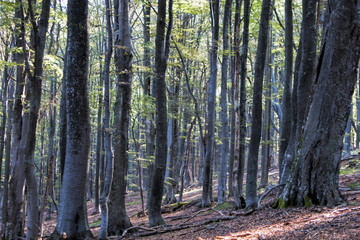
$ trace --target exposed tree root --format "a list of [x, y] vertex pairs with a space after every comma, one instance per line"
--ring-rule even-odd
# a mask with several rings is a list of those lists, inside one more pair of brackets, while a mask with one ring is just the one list
[[261, 201], [272, 191], [277, 188], [286, 185], [284, 184], [279, 184], [275, 186], [274, 186], [267, 191], [259, 198], [258, 203], [258, 207], [259, 209], [261, 205]]

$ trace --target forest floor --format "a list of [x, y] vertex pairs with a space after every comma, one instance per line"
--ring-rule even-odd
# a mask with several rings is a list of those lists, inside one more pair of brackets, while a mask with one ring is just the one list
[[[215, 201], [211, 208], [203, 209], [197, 207], [195, 203], [201, 199], [201, 186], [189, 186], [184, 193], [183, 203], [164, 206], [163, 217], [167, 225], [156, 228], [150, 228], [148, 224], [148, 217], [142, 213], [140, 193], [128, 192], [127, 197], [127, 212], [134, 227], [131, 231], [126, 232], [123, 236], [111, 237], [111, 239], [152, 239], [156, 240], [183, 239], [232, 239], [321, 239], [360, 239], [360, 156], [350, 157], [342, 161], [342, 167], [340, 173], [340, 188], [348, 204], [331, 208], [314, 206], [315, 207], [301, 208], [295, 207], [283, 209], [272, 209], [268, 204], [278, 197], [279, 190], [275, 189], [264, 198], [259, 209], [253, 212], [242, 210], [233, 211], [232, 207], [233, 203], [232, 198], [228, 198], [228, 203], [217, 206]], [[96, 237], [100, 229], [100, 214], [93, 214], [93, 204], [89, 202], [89, 221], [92, 232]], [[51, 233], [56, 223], [52, 220], [45, 223], [45, 235]], [[273, 169], [270, 173], [270, 184], [276, 184], [278, 175], [277, 171]], [[263, 194], [266, 189], [262, 189]]]

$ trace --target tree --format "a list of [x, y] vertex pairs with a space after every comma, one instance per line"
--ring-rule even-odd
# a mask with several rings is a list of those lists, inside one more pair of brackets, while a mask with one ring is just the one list
[[105, 0], [106, 14], [106, 21], [108, 40], [108, 45], [106, 51], [104, 70], [104, 121], [103, 119], [105, 134], [104, 132], [104, 137], [106, 170], [104, 185], [100, 198], [101, 212], [101, 228], [98, 239], [107, 239], [108, 223], [109, 219], [108, 208], [108, 203], [110, 194], [110, 190], [113, 178], [113, 171], [114, 167], [113, 158], [111, 138], [110, 123], [110, 66], [113, 49], [113, 34], [111, 22], [111, 14], [110, 0]]
[[293, 28], [292, 5], [292, 0], [286, 0], [285, 3], [285, 76], [283, 96], [282, 99], [283, 115], [280, 132], [279, 160], [279, 173], [280, 177], [282, 172], [283, 166], [283, 161], [286, 149], [288, 145], [291, 132], [291, 111], [292, 113], [291, 104], [291, 87], [292, 81], [293, 59]]
[[290, 181], [288, 181], [280, 198], [277, 202], [277, 207], [283, 207], [291, 205], [302, 205], [309, 206], [313, 204], [319, 205], [334, 206], [344, 202], [338, 187], [341, 154], [344, 134], [350, 112], [352, 97], [357, 79], [357, 73], [360, 54], [360, 30], [357, 11], [360, 7], [359, 1], [353, 0], [329, 1], [329, 20], [324, 30], [325, 36], [315, 74], [314, 84], [315, 90], [303, 134], [300, 138], [298, 155], [295, 159]]
[[87, 217], [86, 196], [86, 187], [88, 175], [88, 171], [90, 144], [90, 128], [89, 111], [88, 88], [88, 66], [89, 50], [87, 22], [88, 10], [88, 0], [70, 0], [68, 3], [68, 23], [67, 21], [68, 28], [66, 57], [67, 67], [66, 76], [66, 93], [67, 131], [66, 152], [58, 215], [56, 227], [50, 239], [59, 239], [65, 233], [68, 239], [85, 239], [92, 236], [90, 230]]
[[166, 34], [165, 35], [166, 21], [166, 0], [158, 0], [158, 13], [156, 29], [155, 50], [155, 76], [154, 80], [155, 90], [156, 118], [156, 135], [155, 144], [156, 148], [155, 157], [155, 162], [153, 168], [153, 172], [151, 176], [151, 186], [149, 190], [150, 192], [148, 196], [148, 209], [150, 226], [155, 226], [165, 224], [161, 214], [161, 205], [164, 188], [164, 184], [167, 155], [167, 105], [166, 88], [165, 75], [167, 66], [167, 62], [169, 54], [170, 40], [172, 25], [172, 7], [173, 1], [169, 0], [169, 21]]
[[210, 73], [208, 93], [207, 106], [207, 129], [206, 142], [205, 159], [203, 179], [202, 204], [201, 202], [201, 207], [207, 207], [211, 205], [211, 201], [212, 197], [211, 195], [212, 191], [211, 186], [212, 186], [211, 179], [212, 172], [211, 167], [213, 151], [213, 144], [215, 133], [215, 119], [216, 93], [217, 71], [217, 58], [218, 52], [219, 30], [219, 17], [220, 11], [219, 0], [215, 0], [213, 1], [209, 1], [210, 5], [211, 27], [212, 36], [210, 54]]
[[[292, 111], [296, 111], [296, 125], [293, 133], [296, 135], [290, 135], [290, 138], [283, 162], [281, 177], [281, 183], [285, 183], [288, 179], [295, 155], [296, 155], [297, 144], [298, 144], [304, 127], [310, 103], [310, 96], [312, 92], [312, 83], [314, 75], [314, 68], [316, 57], [316, 17], [316, 5], [317, 1], [313, 0], [303, 0], [303, 14], [301, 35], [299, 52], [301, 50], [301, 58], [298, 76], [296, 76], [297, 83], [296, 96], [296, 109], [294, 106]], [[291, 122], [294, 126], [295, 121]]]
[[128, 137], [130, 119], [129, 116], [130, 112], [131, 92], [132, 66], [131, 36], [129, 23], [128, 0], [114, 0], [114, 6], [115, 12], [114, 16], [115, 44], [115, 61], [117, 82], [116, 83], [117, 92], [116, 93], [116, 99], [114, 107], [113, 141], [112, 143], [114, 151], [114, 175], [110, 193], [109, 216], [109, 222], [108, 231], [110, 235], [119, 235], [127, 228], [132, 226], [126, 212], [125, 205], [126, 183], [126, 179], [128, 168], [128, 162], [129, 158], [128, 153], [128, 147], [129, 135]]
[[245, 160], [246, 134], [246, 88], [247, 62], [249, 39], [249, 33], [250, 11], [250, 0], [244, 0], [244, 20], [243, 39], [243, 43], [241, 56], [240, 61], [240, 92], [239, 115], [239, 124], [240, 122], [239, 131], [239, 159], [237, 175], [237, 186], [234, 197], [237, 209], [241, 207], [241, 203], [240, 199], [243, 194], [243, 183]]
[[[24, 54], [22, 51], [14, 54], [14, 59], [17, 64], [16, 69], [16, 84], [14, 106], [12, 114], [13, 115], [12, 126], [12, 130], [11, 159], [11, 177], [9, 183], [9, 195], [7, 220], [8, 222], [4, 224], [5, 228], [5, 236], [11, 239], [15, 239], [18, 237], [23, 235], [24, 219], [23, 207], [24, 189], [25, 180], [23, 172], [24, 170], [23, 159], [19, 157], [19, 147], [21, 139], [22, 113], [23, 106], [21, 97], [23, 94], [25, 84], [24, 71]], [[23, 14], [23, 9], [21, 5], [21, 0], [16, 1], [15, 15], [16, 25], [14, 33], [15, 39], [15, 46], [20, 49], [21, 49], [24, 44], [24, 26], [21, 22], [21, 17]]]
[[256, 55], [255, 70], [253, 93], [252, 125], [251, 128], [251, 138], [249, 146], [248, 161], [247, 169], [246, 186], [246, 206], [249, 208], [257, 208], [257, 181], [258, 159], [258, 154], [261, 135], [262, 121], [262, 99], [263, 79], [265, 64], [266, 53], [268, 40], [268, 32], [270, 13], [270, 6], [271, 0], [264, 0], [262, 4], [261, 16], [257, 49]]
[[228, 123], [227, 92], [228, 71], [229, 55], [228, 53], [229, 49], [229, 29], [231, 12], [231, 8], [232, 0], [226, 0], [225, 3], [224, 13], [223, 28], [223, 54], [221, 82], [221, 96], [220, 100], [221, 110], [221, 116], [222, 128], [221, 130], [222, 138], [221, 155], [220, 164], [218, 186], [218, 204], [223, 203], [226, 199], [226, 180], [227, 164], [229, 149], [229, 134]]
[[230, 141], [230, 152], [228, 168], [229, 182], [228, 186], [229, 196], [230, 197], [234, 196], [234, 183], [233, 185], [234, 178], [234, 173], [233, 175], [235, 159], [237, 161], [239, 157], [238, 152], [238, 148], [239, 132], [237, 126], [239, 122], [239, 113], [238, 109], [239, 99], [239, 86], [240, 70], [239, 72], [240, 64], [240, 30], [241, 18], [240, 20], [241, 12], [241, 7], [242, 1], [238, 0], [235, 0], [235, 9], [234, 32], [234, 43], [233, 50], [234, 56], [232, 57], [230, 75], [231, 80], [232, 78], [231, 95], [231, 102], [232, 106], [231, 110]]

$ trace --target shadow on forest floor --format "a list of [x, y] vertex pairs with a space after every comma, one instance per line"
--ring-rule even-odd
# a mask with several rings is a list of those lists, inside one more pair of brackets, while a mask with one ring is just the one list
[[[273, 209], [265, 205], [278, 196], [279, 192], [273, 191], [262, 203], [262, 208], [252, 213], [245, 212], [241, 210], [233, 211], [230, 203], [222, 208], [216, 208], [216, 201], [211, 209], [201, 209], [193, 204], [186, 204], [172, 212], [173, 206], [165, 207], [166, 213], [162, 214], [167, 225], [162, 228], [151, 229], [148, 225], [148, 218], [141, 213], [141, 201], [139, 193], [130, 191], [127, 195], [127, 211], [133, 225], [138, 227], [136, 233], [127, 233], [122, 239], [155, 239], [159, 240], [182, 239], [267, 239], [360, 239], [360, 155], [354, 158], [343, 160], [340, 178], [340, 186], [343, 195], [348, 202], [346, 206], [338, 206], [333, 208], [321, 207]], [[89, 202], [89, 220], [92, 232], [96, 237], [100, 229], [100, 214], [93, 214], [93, 204]], [[184, 194], [184, 201], [190, 202], [201, 198], [201, 186], [190, 186]], [[53, 231], [56, 220], [46, 221], [44, 232], [46, 236]], [[270, 172], [270, 183], [276, 184], [278, 173], [275, 169]], [[110, 239], [120, 239], [119, 235]], [[228, 202], [232, 203], [233, 199], [229, 197]], [[216, 183], [213, 193], [216, 193]]]

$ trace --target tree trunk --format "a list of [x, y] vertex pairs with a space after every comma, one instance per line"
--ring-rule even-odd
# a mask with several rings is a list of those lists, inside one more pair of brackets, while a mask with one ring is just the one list
[[[9, 183], [9, 205], [7, 223], [3, 225], [6, 228], [5, 233], [5, 237], [9, 239], [16, 239], [23, 236], [24, 220], [23, 216], [24, 186], [25, 182], [23, 164], [23, 159], [19, 158], [19, 154], [18, 154], [21, 137], [22, 115], [22, 110], [23, 106], [22, 99], [25, 84], [24, 71], [24, 57], [23, 53], [17, 52], [14, 57], [17, 64], [16, 69], [16, 84], [14, 106], [13, 112], [12, 127], [13, 132], [11, 150], [11, 168], [10, 173], [11, 175]], [[15, 28], [15, 43], [17, 48], [22, 48], [24, 39], [22, 32], [25, 31], [21, 23], [21, 16], [23, 15], [20, 0], [16, 1], [18, 7], [15, 10], [15, 18], [19, 21]]]
[[357, 80], [357, 74], [360, 52], [360, 30], [357, 11], [360, 7], [360, 2], [355, 0], [347, 1], [343, 0], [328, 3], [331, 10], [329, 24], [325, 31], [325, 40], [322, 47], [314, 83], [316, 87], [303, 135], [300, 141], [299, 154], [294, 163], [294, 170], [291, 178], [284, 190], [281, 197], [277, 202], [277, 207], [284, 207], [290, 205], [302, 205], [309, 206], [313, 204], [319, 205], [334, 206], [344, 202], [339, 190], [339, 174], [344, 133], [349, 115], [355, 84]]
[[8, 202], [9, 196], [9, 178], [10, 174], [11, 146], [12, 123], [13, 119], [14, 93], [14, 85], [13, 81], [10, 81], [8, 87], [9, 88], [8, 93], [8, 118], [6, 130], [5, 149], [5, 162], [4, 179], [3, 190], [2, 199], [3, 197], [2, 203], [1, 216], [2, 228], [0, 234], [2, 237], [7, 231], [7, 225], [9, 214], [8, 208], [9, 204]]
[[[102, 157], [102, 151], [101, 153], [103, 140], [102, 139], [102, 132], [103, 128], [102, 123], [102, 118], [103, 98], [102, 94], [103, 88], [103, 77], [101, 73], [100, 75], [99, 91], [98, 102], [97, 124], [97, 133], [96, 152], [96, 156], [95, 177], [95, 185], [94, 194], [95, 200], [94, 209], [94, 213], [99, 213], [100, 211], [99, 199], [100, 195], [100, 164]], [[102, 70], [100, 66], [100, 71]]]
[[224, 9], [223, 32], [223, 56], [221, 69], [222, 73], [221, 78], [221, 95], [220, 99], [221, 111], [221, 118], [222, 126], [221, 130], [222, 140], [220, 163], [219, 175], [218, 182], [218, 205], [226, 201], [226, 193], [227, 165], [229, 150], [229, 133], [228, 124], [227, 91], [228, 72], [229, 58], [229, 36], [228, 38], [229, 31], [228, 31], [230, 24], [231, 8], [232, 0], [226, 0]]
[[150, 226], [155, 226], [165, 224], [161, 214], [161, 205], [164, 188], [164, 182], [166, 166], [167, 152], [167, 108], [166, 85], [165, 76], [167, 65], [167, 60], [169, 55], [170, 37], [172, 26], [172, 9], [173, 1], [169, 0], [169, 22], [165, 38], [166, 3], [166, 0], [158, 0], [158, 13], [155, 44], [155, 92], [156, 114], [156, 148], [154, 168], [151, 181], [151, 185], [148, 202], [148, 209]]
[[250, 0], [244, 0], [244, 22], [243, 39], [243, 43], [241, 57], [239, 58], [240, 64], [240, 92], [239, 115], [239, 124], [240, 122], [239, 131], [239, 159], [237, 173], [237, 186], [234, 197], [236, 205], [236, 208], [241, 208], [241, 203], [240, 199], [243, 194], [243, 183], [245, 160], [246, 136], [246, 84], [247, 66], [247, 62], [249, 39], [249, 34], [250, 12]]
[[178, 72], [175, 75], [179, 77], [174, 84], [173, 88], [173, 92], [169, 98], [169, 103], [170, 113], [172, 114], [171, 125], [171, 135], [170, 156], [168, 170], [169, 171], [166, 188], [166, 194], [164, 204], [169, 204], [178, 202], [175, 196], [176, 192], [177, 180], [175, 177], [176, 168], [176, 164], [178, 160], [179, 149], [178, 145], [179, 143], [178, 138], [179, 140], [178, 133], [179, 131], [178, 126], [179, 98], [180, 85], [181, 73], [179, 67], [174, 71]]
[[216, 95], [217, 69], [218, 42], [219, 40], [219, 19], [220, 11], [219, 0], [215, 0], [213, 1], [209, 1], [210, 5], [211, 26], [212, 36], [212, 40], [210, 54], [210, 75], [208, 91], [207, 102], [207, 127], [206, 144], [203, 179], [202, 201], [201, 205], [203, 208], [211, 205], [211, 191], [212, 193], [211, 184], [211, 167], [213, 152], [213, 144], [215, 133], [215, 117]]
[[231, 75], [232, 82], [231, 99], [232, 106], [231, 110], [230, 143], [230, 151], [228, 172], [229, 178], [229, 182], [228, 186], [229, 196], [230, 197], [234, 196], [234, 187], [233, 183], [234, 179], [234, 164], [239, 158], [238, 142], [239, 138], [239, 133], [237, 125], [239, 124], [239, 111], [238, 107], [239, 101], [239, 96], [240, 60], [240, 30], [241, 18], [240, 20], [241, 12], [241, 8], [242, 0], [235, 0], [236, 4], [235, 16], [234, 25], [234, 45], [233, 49], [234, 55], [232, 58]]
[[109, 209], [109, 222], [108, 231], [109, 235], [119, 235], [127, 228], [132, 226], [126, 212], [125, 205], [126, 183], [126, 179], [128, 168], [129, 155], [128, 157], [129, 126], [130, 120], [129, 120], [131, 96], [132, 63], [131, 40], [129, 20], [129, 12], [128, 0], [114, 0], [115, 16], [114, 22], [116, 35], [115, 36], [115, 60], [117, 80], [116, 86], [117, 88], [116, 101], [114, 107], [114, 124], [113, 143], [112, 141], [114, 152], [114, 170], [113, 181], [111, 187]]
[[290, 137], [290, 141], [288, 147], [290, 151], [286, 151], [286, 157], [283, 161], [283, 166], [281, 180], [282, 181], [286, 182], [290, 173], [297, 146], [304, 127], [310, 103], [310, 97], [312, 90], [311, 88], [314, 75], [314, 68], [316, 56], [316, 0], [303, 0], [303, 14], [302, 29], [301, 44], [298, 46], [302, 46], [301, 51], [301, 59], [297, 87], [297, 92], [296, 123], [296, 134]]
[[247, 170], [246, 185], [246, 206], [249, 208], [257, 208], [257, 183], [258, 161], [258, 156], [260, 140], [261, 136], [262, 120], [262, 103], [263, 79], [267, 46], [268, 44], [268, 30], [269, 26], [270, 10], [271, 0], [263, 0], [262, 6], [258, 42], [255, 66], [255, 75], [253, 93], [253, 105], [252, 114], [251, 137], [249, 147]]
[[113, 178], [114, 162], [113, 158], [111, 138], [110, 123], [110, 104], [111, 106], [110, 97], [110, 67], [113, 49], [113, 34], [111, 22], [111, 13], [110, 0], [105, 0], [106, 14], [106, 21], [108, 40], [107, 38], [108, 44], [106, 52], [104, 68], [104, 117], [103, 121], [104, 127], [104, 135], [105, 157], [105, 163], [101, 164], [106, 166], [105, 172], [105, 177], [103, 187], [101, 193], [100, 199], [101, 213], [101, 227], [98, 239], [107, 239], [107, 233], [109, 224], [108, 201], [109, 203], [110, 190], [112, 183]]
[[[23, 130], [22, 137], [26, 138], [24, 146], [24, 173], [26, 181], [28, 198], [27, 226], [26, 239], [37, 239], [39, 234], [39, 211], [36, 175], [34, 163], [34, 156], [36, 137], [36, 133], [39, 111], [41, 103], [41, 99], [43, 71], [43, 62], [47, 30], [50, 12], [50, 7], [51, 3], [50, 0], [46, 0], [42, 2], [42, 9], [38, 25], [36, 25], [32, 4], [29, 1], [29, 10], [33, 27], [33, 32], [34, 42], [33, 49], [35, 49], [35, 57], [33, 65], [34, 69], [34, 73], [30, 74], [30, 70], [27, 60], [25, 64], [28, 72], [29, 84], [30, 89], [27, 92], [26, 99], [26, 103], [30, 103], [24, 105], [25, 111], [23, 117]], [[24, 46], [22, 51], [26, 51], [25, 46]]]
[[[346, 155], [349, 155], [351, 152], [351, 128], [352, 114], [352, 110], [350, 110], [350, 113], [346, 126], [344, 138], [344, 143], [343, 150]], [[352, 109], [352, 104], [351, 107]]]
[[[8, 89], [10, 79], [9, 78], [9, 70], [7, 65], [5, 65], [5, 67], [3, 71], [2, 86], [2, 114], [2, 118], [0, 130], [0, 169], [2, 169], [3, 161], [3, 156], [5, 144], [5, 132], [7, 119], [7, 115]], [[5, 52], [4, 61], [7, 62], [8, 60], [9, 55], [8, 50], [8, 46], [5, 46]], [[0, 171], [0, 180], [2, 175], [2, 171]], [[8, 120], [11, 121], [11, 119]], [[1, 191], [1, 186], [0, 189]]]
[[90, 145], [90, 128], [88, 90], [88, 56], [89, 58], [88, 41], [87, 19], [88, 11], [88, 0], [70, 0], [68, 3], [68, 31], [66, 60], [67, 64], [66, 89], [67, 133], [67, 139], [65, 163], [61, 189], [59, 209], [56, 228], [49, 239], [59, 239], [64, 232], [68, 239], [85, 239], [92, 236], [89, 226], [87, 216], [86, 198]]
[[283, 94], [282, 101], [282, 109], [283, 115], [280, 128], [280, 133], [279, 156], [279, 172], [280, 178], [282, 171], [283, 167], [283, 163], [285, 152], [289, 143], [290, 136], [291, 132], [292, 117], [291, 93], [292, 75], [293, 67], [293, 33], [292, 0], [286, 0], [285, 3], [285, 77]]
[[[271, 108], [272, 102], [271, 98], [272, 94], [271, 90], [272, 80], [272, 74], [273, 56], [271, 52], [272, 46], [272, 26], [269, 27], [268, 44], [267, 53], [266, 57], [265, 66], [265, 87], [264, 94], [265, 102], [264, 121], [262, 137], [263, 143], [262, 141], [261, 172], [260, 188], [265, 188], [268, 184], [268, 177], [270, 165], [270, 161], [271, 155], [270, 157], [271, 137], [271, 130], [272, 126], [271, 121], [272, 110]], [[272, 18], [272, 9], [270, 13], [270, 18]], [[274, 3], [274, 1], [271, 2]]]

